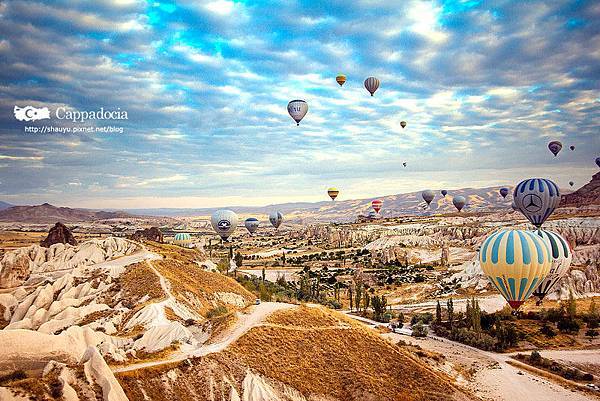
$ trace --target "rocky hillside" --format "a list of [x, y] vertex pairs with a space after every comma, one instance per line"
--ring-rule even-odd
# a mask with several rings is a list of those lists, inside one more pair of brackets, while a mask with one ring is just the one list
[[191, 358], [176, 364], [165, 365], [141, 372], [118, 373], [117, 377], [131, 401], [155, 400], [236, 401], [329, 401], [440, 400], [472, 400], [470, 396], [459, 391], [445, 375], [434, 372], [413, 354], [381, 338], [376, 331], [370, 330], [342, 315], [324, 308], [302, 306], [280, 310], [270, 315], [265, 322], [252, 328], [224, 351], [201, 358]]
[[3, 210], [9, 208], [14, 206], [6, 202], [0, 201], [0, 210]]
[[38, 223], [37, 224], [61, 222], [82, 222], [108, 219], [125, 218], [130, 218], [135, 216], [124, 212], [116, 212], [96, 211], [84, 209], [76, 209], [65, 207], [57, 207], [47, 203], [41, 205], [29, 206], [13, 206], [0, 211], [0, 221], [7, 222]]
[[590, 205], [600, 205], [600, 171], [592, 176], [592, 180], [587, 184], [572, 193], [563, 196], [560, 205], [562, 207], [578, 207]]

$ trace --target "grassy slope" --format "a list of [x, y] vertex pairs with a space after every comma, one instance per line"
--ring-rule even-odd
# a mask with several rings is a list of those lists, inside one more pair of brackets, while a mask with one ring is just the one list
[[206, 271], [197, 265], [196, 261], [202, 256], [198, 251], [171, 245], [151, 243], [150, 249], [164, 256], [164, 259], [152, 262], [155, 268], [170, 282], [173, 295], [179, 300], [204, 315], [217, 303], [211, 295], [217, 292], [225, 292], [237, 294], [243, 297], [249, 305], [256, 297], [232, 278], [216, 273]]
[[252, 329], [224, 352], [171, 365], [118, 374], [118, 378], [131, 401], [143, 401], [145, 394], [153, 400], [229, 400], [228, 382], [233, 384], [239, 393], [246, 370], [250, 368], [266, 377], [294, 387], [306, 396], [311, 395], [320, 399], [347, 401], [450, 400], [469, 400], [474, 399], [458, 391], [446, 377], [427, 368], [408, 350], [404, 350], [384, 340], [374, 332], [338, 313], [319, 308], [300, 307], [286, 312], [278, 312], [270, 316], [264, 325]]

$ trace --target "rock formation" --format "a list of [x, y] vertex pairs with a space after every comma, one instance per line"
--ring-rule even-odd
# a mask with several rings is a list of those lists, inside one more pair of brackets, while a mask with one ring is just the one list
[[163, 242], [163, 235], [159, 228], [155, 227], [151, 227], [143, 230], [139, 230], [134, 233], [131, 238], [134, 240], [139, 241], [144, 240], [148, 240], [161, 243]]
[[136, 252], [138, 248], [135, 244], [122, 238], [109, 237], [102, 240], [96, 239], [74, 246], [67, 244], [58, 243], [46, 248], [36, 245], [17, 249], [7, 252], [0, 260], [0, 288], [8, 288], [20, 285], [29, 280], [29, 284], [42, 281], [45, 275], [60, 271], [62, 276], [77, 267], [91, 265]]
[[65, 225], [58, 221], [49, 231], [48, 235], [43, 241], [39, 242], [42, 247], [48, 248], [52, 245], [59, 243], [65, 244], [69, 244], [74, 246], [78, 245], [76, 240], [69, 229]]
[[579, 207], [591, 205], [600, 205], [600, 171], [592, 176], [592, 180], [587, 184], [572, 193], [563, 196], [561, 200], [560, 207]]

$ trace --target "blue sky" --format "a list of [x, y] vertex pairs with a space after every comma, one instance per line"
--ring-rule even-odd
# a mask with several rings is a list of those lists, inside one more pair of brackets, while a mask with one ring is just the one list
[[[51, 203], [82, 207], [197, 207], [325, 200], [327, 186], [340, 188], [339, 199], [360, 198], [426, 189], [514, 185], [521, 179], [537, 175], [553, 179], [564, 188], [570, 180], [583, 186], [597, 170], [593, 160], [600, 155], [600, 3], [592, 1], [351, 1], [194, 1], [162, 2], [127, 0], [73, 1], [7, 1], [0, 4], [0, 199], [17, 204]], [[129, 119], [123, 124], [124, 134], [27, 134], [12, 113], [14, 105], [95, 110], [101, 107], [127, 110]], [[298, 98], [308, 101], [309, 112], [298, 128], [286, 112], [287, 101]], [[372, 74], [382, 82], [374, 98], [363, 88], [363, 80]], [[545, 147], [550, 140], [562, 140], [564, 149], [555, 159]], [[341, 89], [335, 81], [336, 74], [344, 72], [349, 80]], [[70, 124], [47, 120], [31, 124]], [[405, 130], [398, 125], [403, 119], [409, 123]]]

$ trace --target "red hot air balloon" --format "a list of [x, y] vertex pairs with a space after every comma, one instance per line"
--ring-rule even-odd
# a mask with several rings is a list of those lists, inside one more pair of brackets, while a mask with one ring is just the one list
[[375, 199], [377, 200], [373, 200], [371, 204], [372, 207], [378, 214], [382, 207], [383, 201], [379, 199]]

